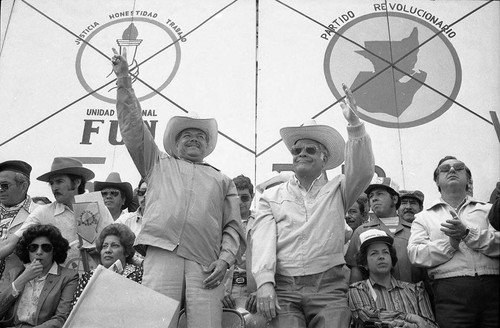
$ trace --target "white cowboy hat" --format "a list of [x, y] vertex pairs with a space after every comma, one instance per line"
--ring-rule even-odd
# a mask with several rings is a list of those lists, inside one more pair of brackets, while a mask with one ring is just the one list
[[310, 139], [318, 142], [325, 146], [329, 153], [328, 160], [324, 169], [326, 170], [335, 168], [344, 162], [345, 141], [339, 132], [330, 126], [324, 125], [317, 125], [315, 120], [311, 120], [298, 127], [285, 127], [280, 130], [280, 134], [288, 150], [291, 151], [293, 145], [300, 139]]
[[168, 121], [163, 138], [163, 143], [165, 151], [172, 156], [177, 156], [176, 136], [182, 131], [189, 128], [194, 128], [205, 132], [208, 138], [207, 147], [205, 157], [212, 153], [217, 143], [218, 131], [218, 126], [216, 121], [214, 118], [202, 119], [198, 118], [197, 112], [190, 112], [188, 116], [174, 116]]

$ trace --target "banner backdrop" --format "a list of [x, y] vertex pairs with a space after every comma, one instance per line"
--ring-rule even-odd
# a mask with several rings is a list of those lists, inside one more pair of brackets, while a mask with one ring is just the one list
[[[342, 83], [352, 88], [373, 144], [378, 175], [392, 176], [402, 188], [423, 190], [427, 203], [439, 195], [431, 176], [440, 158], [454, 154], [472, 169], [475, 196], [486, 201], [500, 177], [499, 134], [494, 129], [500, 103], [499, 56], [500, 4], [496, 1], [328, 1], [273, 0], [149, 1], [30, 1], [2, 1], [2, 51], [0, 55], [0, 112], [3, 127], [0, 131], [0, 160], [21, 159], [33, 165], [33, 177], [47, 172], [54, 156], [79, 156], [96, 174], [95, 180], [103, 181], [111, 171], [118, 171], [124, 180], [137, 184], [139, 176], [122, 142], [116, 120], [114, 78], [109, 60], [113, 48], [127, 48], [130, 63], [138, 76], [133, 86], [141, 102], [144, 119], [161, 147], [164, 128], [170, 117], [194, 110], [201, 117], [216, 117], [220, 132], [218, 145], [207, 161], [231, 177], [244, 174], [257, 184], [270, 177], [273, 170], [287, 169], [292, 159], [279, 137], [279, 128], [299, 125], [311, 118], [334, 127], [346, 138], [346, 123], [338, 103], [343, 98]], [[52, 196], [48, 186], [33, 179], [30, 194]], [[340, 167], [326, 173], [331, 177], [343, 171]]]

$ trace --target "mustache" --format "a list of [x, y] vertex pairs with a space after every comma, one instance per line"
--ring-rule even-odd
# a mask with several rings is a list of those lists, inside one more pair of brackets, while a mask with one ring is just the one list
[[416, 214], [414, 210], [410, 208], [405, 209], [403, 210], [403, 214], [409, 213]]

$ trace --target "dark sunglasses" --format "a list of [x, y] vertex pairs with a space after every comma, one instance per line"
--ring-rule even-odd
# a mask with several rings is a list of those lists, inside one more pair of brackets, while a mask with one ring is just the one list
[[104, 197], [108, 197], [106, 196], [110, 195], [114, 197], [116, 197], [120, 195], [120, 192], [118, 191], [101, 191], [101, 195]]
[[33, 244], [28, 245], [28, 251], [32, 253], [35, 252], [41, 247], [42, 251], [46, 253], [49, 253], [53, 251], [53, 246], [50, 244], [44, 244], [38, 245], [40, 244], [31, 243]]
[[252, 198], [248, 195], [242, 195], [240, 196], [239, 197], [242, 202], [247, 202]]
[[463, 163], [457, 163], [453, 165], [449, 164], [443, 164], [438, 167], [439, 172], [449, 172], [451, 169], [453, 167], [455, 171], [460, 171], [465, 169], [465, 164]]
[[320, 149], [316, 146], [312, 145], [303, 147], [297, 146], [293, 145], [295, 146], [292, 146], [291, 151], [292, 155], [296, 156], [297, 155], [301, 154], [304, 148], [305, 148], [305, 152], [310, 155], [315, 155]]
[[137, 192], [137, 195], [142, 197], [143, 196], [146, 194], [147, 190], [148, 189], [137, 189], [136, 194]]
[[10, 184], [8, 183], [0, 183], [0, 188], [2, 191], [6, 191], [10, 188]]

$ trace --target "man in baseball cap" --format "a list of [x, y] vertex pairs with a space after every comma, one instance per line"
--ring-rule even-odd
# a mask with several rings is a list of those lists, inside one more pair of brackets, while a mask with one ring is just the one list
[[397, 251], [398, 260], [394, 269], [394, 275], [397, 280], [415, 283], [424, 279], [424, 271], [415, 267], [409, 261], [406, 249], [410, 235], [411, 223], [401, 219], [396, 212], [401, 202], [398, 184], [391, 177], [378, 177], [369, 185], [365, 192], [368, 197], [369, 203], [372, 210], [375, 215], [370, 221], [363, 224], [354, 232], [345, 257], [347, 265], [351, 268], [351, 273], [350, 282], [353, 283], [362, 280], [362, 272], [356, 261], [356, 256], [361, 246], [360, 234], [370, 229], [377, 229], [385, 231], [390, 237], [394, 239], [394, 246]]
[[398, 209], [398, 214], [400, 218], [410, 223], [414, 222], [415, 215], [423, 210], [424, 195], [421, 191], [417, 190], [400, 190], [400, 195], [401, 203]]

